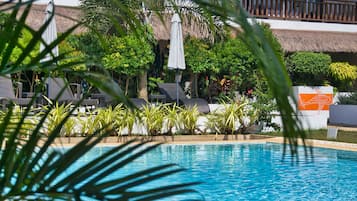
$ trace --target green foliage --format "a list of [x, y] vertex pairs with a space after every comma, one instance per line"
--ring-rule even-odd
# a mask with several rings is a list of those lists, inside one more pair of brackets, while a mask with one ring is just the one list
[[[50, 133], [54, 131], [64, 120], [69, 114], [71, 106], [71, 104], [63, 104], [55, 103], [54, 107], [51, 109], [46, 120], [46, 133]], [[70, 136], [70, 133], [66, 133], [65, 131], [67, 131], [63, 129], [60, 131], [60, 135], [63, 136]], [[71, 122], [67, 124], [72, 124]]]
[[129, 109], [129, 110], [122, 105], [120, 104], [115, 107], [116, 114], [117, 114], [115, 118], [115, 123], [117, 127], [116, 130], [118, 134], [118, 135], [122, 135], [125, 128], [126, 130], [127, 128], [128, 135], [131, 135], [133, 130], [134, 125], [137, 121], [138, 117], [138, 112], [134, 110]]
[[96, 111], [97, 114], [94, 119], [94, 122], [98, 122], [99, 128], [100, 129], [102, 130], [102, 134], [107, 133], [113, 134], [110, 132], [114, 132], [116, 127], [116, 122], [115, 120], [117, 116], [118, 112], [117, 109], [119, 108], [114, 108], [114, 110], [112, 106], [110, 106], [106, 108], [98, 108]]
[[[73, 40], [69, 40], [75, 36], [71, 36], [66, 39], [59, 44], [59, 50], [60, 54], [66, 55], [64, 59], [63, 59], [58, 63], [61, 65], [69, 65], [73, 63], [75, 65], [71, 65], [74, 71], [75, 70], [83, 71], [86, 70], [86, 65], [82, 63], [85, 57], [85, 56], [82, 52], [77, 49], [76, 48], [76, 44], [73, 44]], [[76, 66], [75, 63], [78, 63]]]
[[89, 31], [90, 32], [86, 32], [79, 35], [72, 35], [67, 38], [66, 41], [68, 41], [69, 45], [82, 54], [84, 54], [86, 61], [87, 66], [96, 65], [100, 64], [101, 59], [104, 55], [104, 49], [99, 37], [96, 33]]
[[273, 96], [269, 88], [268, 88], [266, 79], [262, 78], [261, 78], [259, 79], [258, 79], [256, 87], [254, 89], [253, 94], [256, 99], [252, 104], [252, 105], [258, 113], [258, 117], [257, 121], [260, 123], [264, 123], [266, 127], [271, 127], [275, 130], [280, 130], [280, 128], [278, 124], [272, 123], [273, 114], [272, 113], [277, 110], [277, 106]]
[[357, 105], [357, 93], [355, 92], [347, 96], [339, 96], [338, 99], [338, 104], [351, 105]]
[[180, 110], [178, 117], [179, 121], [179, 125], [178, 123], [179, 128], [183, 133], [188, 134], [195, 134], [197, 129], [197, 123], [199, 115], [199, 112], [197, 107], [195, 105], [194, 107], [184, 108], [179, 108]]
[[323, 85], [329, 72], [329, 66], [331, 62], [331, 57], [327, 54], [322, 53], [306, 52], [297, 52], [287, 57], [287, 68], [293, 81], [293, 84], [298, 85], [309, 85], [314, 86], [319, 85]]
[[84, 12], [83, 20], [88, 26], [104, 34], [107, 34], [114, 31], [112, 27], [115, 27], [115, 31], [120, 32], [125, 32], [132, 26], [136, 26], [140, 23], [137, 18], [134, 18], [134, 11], [138, 11], [140, 9], [142, 1], [132, 0], [126, 0], [118, 2], [111, 0], [80, 0], [81, 7]]
[[[17, 61], [22, 54], [25, 47], [29, 44], [32, 39], [32, 35], [28, 30], [24, 29], [21, 32], [20, 37], [19, 37], [16, 45], [13, 49], [12, 51], [13, 51], [10, 57], [9, 62], [11, 62], [7, 64], [11, 65]], [[36, 44], [32, 50], [25, 58], [22, 62], [22, 64], [29, 64], [32, 59], [38, 55], [39, 51], [39, 44], [41, 43], [36, 43]], [[0, 54], [0, 63], [2, 60], [2, 58]]]
[[174, 104], [165, 104], [163, 107], [165, 113], [165, 117], [164, 124], [166, 127], [166, 131], [167, 129], [168, 134], [173, 134], [173, 131], [172, 131], [174, 127], [178, 128], [179, 126], [179, 114], [180, 110], [178, 106], [177, 106], [175, 102]]
[[329, 65], [330, 73], [333, 78], [339, 81], [349, 81], [357, 79], [357, 67], [346, 62], [334, 62]]
[[161, 134], [161, 131], [163, 126], [164, 118], [165, 118], [164, 111], [161, 105], [154, 106], [146, 105], [141, 109], [141, 110], [139, 114], [140, 116], [140, 118], [143, 122], [149, 135], [154, 135]]
[[255, 81], [253, 77], [254, 73], [258, 69], [257, 62], [255, 57], [240, 38], [230, 38], [225, 41], [215, 44], [213, 50], [216, 55], [215, 66], [218, 66], [220, 70], [220, 74], [227, 75], [231, 81], [233, 79], [231, 90], [244, 90], [248, 86], [254, 86]]
[[220, 67], [220, 72], [224, 74], [231, 75], [239, 74], [240, 77], [243, 77], [248, 74], [251, 74], [251, 70], [257, 69], [257, 64], [254, 56], [240, 38], [230, 38], [225, 41], [215, 44], [214, 49], [215, 54], [216, 52], [216, 60], [217, 64], [216, 65]]
[[103, 58], [103, 63], [106, 69], [115, 71], [121, 74], [124, 74], [130, 76], [135, 76], [148, 69], [149, 65], [154, 61], [154, 54], [151, 45], [145, 38], [141, 37], [140, 38], [134, 35], [128, 35], [123, 37], [108, 36], [107, 40], [108, 40], [109, 47], [106, 53]]
[[148, 88], [149, 94], [153, 94], [158, 93], [158, 84], [160, 83], [164, 83], [164, 79], [163, 81], [162, 79], [158, 77], [159, 78], [153, 77], [149, 77], [148, 80]]
[[184, 45], [185, 61], [188, 68], [194, 73], [212, 72], [217, 73], [219, 70], [215, 64], [215, 56], [214, 52], [210, 49], [210, 44], [206, 41], [205, 41], [191, 37], [187, 37], [185, 40]]
[[331, 63], [329, 67], [329, 74], [331, 84], [339, 89], [337, 90], [347, 90], [352, 87], [353, 83], [357, 78], [357, 67], [346, 62], [334, 62], [336, 63]]
[[[248, 101], [245, 99], [243, 99], [242, 102], [238, 102], [230, 101], [230, 103], [222, 103], [224, 104], [224, 108], [220, 111], [216, 111], [211, 114], [208, 115], [208, 120], [206, 125], [208, 128], [216, 133], [229, 134], [233, 134], [237, 131], [243, 132], [247, 126], [246, 125], [246, 121], [245, 123], [244, 118], [249, 117], [252, 117], [252, 122], [256, 121], [255, 120], [255, 116], [251, 115], [252, 116], [249, 116], [247, 112], [249, 112], [252, 110], [248, 107]], [[239, 128], [237, 123], [241, 124], [240, 125]]]

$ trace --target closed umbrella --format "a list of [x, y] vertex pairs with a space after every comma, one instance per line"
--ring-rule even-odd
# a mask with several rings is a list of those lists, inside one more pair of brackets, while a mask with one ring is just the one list
[[[50, 20], [52, 20], [50, 22], [43, 33], [42, 36], [43, 41], [48, 45], [55, 41], [57, 37], [57, 31], [55, 17], [54, 15], [51, 19], [52, 14], [53, 16], [54, 8], [54, 2], [51, 0], [48, 4], [46, 8], [46, 12], [44, 22], [42, 23], [45, 23]], [[59, 52], [58, 50], [58, 46], [55, 46], [51, 51], [54, 57], [58, 56]], [[44, 62], [48, 61], [52, 59], [52, 55], [51, 54], [47, 54], [40, 62]], [[40, 52], [42, 52], [45, 48], [45, 44], [41, 43], [40, 46]]]
[[179, 102], [179, 97], [178, 93], [179, 83], [179, 70], [184, 70], [185, 68], [185, 63], [184, 52], [183, 41], [182, 30], [181, 21], [179, 15], [175, 13], [172, 18], [171, 23], [170, 44], [168, 63], [168, 69], [172, 70], [176, 70], [177, 98], [177, 105]]

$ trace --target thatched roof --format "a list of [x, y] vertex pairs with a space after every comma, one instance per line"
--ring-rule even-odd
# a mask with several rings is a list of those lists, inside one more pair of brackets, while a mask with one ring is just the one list
[[[200, 22], [199, 20], [192, 17], [184, 17], [182, 20], [183, 37], [185, 37], [189, 35], [196, 38], [207, 38], [212, 37], [212, 36], [207, 26]], [[150, 22], [153, 28], [154, 35], [156, 39], [161, 40], [169, 40], [170, 36], [171, 23], [171, 19], [172, 15], [170, 14], [166, 14], [162, 16], [162, 19], [156, 15], [152, 15]]]
[[[77, 7], [72, 7], [60, 6], [56, 5], [55, 10], [55, 14], [57, 29], [58, 32], [63, 33], [71, 27], [77, 23], [71, 19], [64, 17], [67, 16], [76, 20], [80, 20], [82, 13], [81, 9]], [[159, 40], [169, 40], [170, 34], [171, 20], [172, 14], [166, 14], [162, 16], [162, 21], [155, 13], [150, 19], [153, 29], [155, 38]], [[211, 36], [207, 28], [203, 25], [198, 20], [191, 17], [185, 17], [182, 21], [183, 33], [184, 37], [188, 35], [195, 37], [202, 38], [206, 38]], [[42, 25], [45, 17], [45, 13], [46, 5], [33, 4], [29, 15], [26, 21], [28, 25], [36, 30]], [[84, 27], [79, 27], [81, 28], [76, 29], [74, 33], [80, 33], [86, 30]]]
[[[73, 7], [57, 6], [55, 8], [55, 16], [57, 28], [58, 33], [62, 33], [64, 32], [73, 26], [77, 23], [75, 20], [79, 20], [81, 17], [81, 12], [80, 8]], [[43, 23], [45, 16], [45, 10], [47, 5], [39, 4], [33, 4], [30, 12], [28, 18], [27, 16], [26, 22], [29, 26], [36, 30], [40, 29], [39, 28]], [[76, 33], [80, 33], [86, 30], [85, 29], [84, 27], [79, 27], [73, 32]], [[20, 14], [24, 8], [24, 6], [23, 5], [20, 9]], [[64, 16], [68, 16], [73, 19], [70, 19]]]
[[275, 35], [281, 44], [283, 49], [287, 52], [305, 51], [324, 52], [357, 52], [357, 33], [334, 32], [312, 31], [306, 31], [284, 30], [273, 30], [274, 35]]
[[[357, 53], [357, 33], [332, 32], [312, 31], [279, 30], [278, 30], [273, 30], [274, 34], [277, 38], [286, 52], [304, 51], [327, 52], [350, 52]], [[70, 16], [71, 18], [79, 20], [82, 14], [81, 8], [60, 6], [56, 6], [55, 10], [57, 29], [60, 33], [64, 32], [74, 25], [76, 24], [76, 22], [63, 16]], [[199, 38], [206, 38], [212, 36], [206, 26], [193, 17], [187, 16], [182, 20], [183, 32], [184, 37], [188, 35]], [[162, 16], [163, 20], [161, 20], [158, 16], [154, 15], [150, 19], [153, 29], [155, 38], [159, 40], [169, 40], [170, 34], [171, 20], [172, 14], [166, 14]], [[40, 5], [34, 4], [27, 20], [28, 25], [37, 30], [42, 25], [45, 15], [45, 11], [46, 5]], [[74, 33], [80, 33], [86, 31], [85, 27], [77, 28]]]

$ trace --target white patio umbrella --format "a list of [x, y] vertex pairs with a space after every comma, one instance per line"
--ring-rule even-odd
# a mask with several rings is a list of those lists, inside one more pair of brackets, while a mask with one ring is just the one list
[[[45, 31], [43, 32], [42, 37], [42, 38], [47, 45], [51, 44], [57, 37], [57, 30], [56, 25], [55, 16], [53, 16]], [[51, 16], [54, 11], [54, 2], [51, 0], [48, 4], [46, 8], [46, 14], [43, 23], [45, 23], [49, 20]], [[44, 62], [48, 61], [52, 59], [52, 55], [51, 54], [47, 54], [40, 62]], [[58, 46], [55, 46], [51, 51], [53, 55], [54, 56], [58, 56], [59, 52], [58, 50]], [[40, 52], [42, 52], [45, 48], [45, 46], [42, 42], [40, 45]]]
[[178, 93], [179, 83], [179, 70], [184, 70], [186, 66], [185, 65], [184, 51], [183, 42], [182, 30], [181, 21], [179, 15], [175, 13], [172, 18], [171, 23], [170, 44], [168, 63], [168, 69], [172, 70], [176, 70], [177, 98], [177, 104], [179, 104], [179, 97]]

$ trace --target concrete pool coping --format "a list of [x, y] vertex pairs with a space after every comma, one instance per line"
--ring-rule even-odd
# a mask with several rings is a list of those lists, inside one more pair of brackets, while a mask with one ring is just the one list
[[[158, 142], [166, 144], [220, 144], [243, 143], [280, 143], [280, 144], [284, 143], [284, 137], [275, 137], [260, 135], [253, 134], [243, 135], [238, 134], [236, 135], [185, 135], [163, 136], [131, 136], [109, 137], [104, 138], [102, 142], [97, 145], [100, 146], [114, 146], [126, 142], [130, 140], [135, 139], [142, 141]], [[319, 140], [307, 139], [306, 144], [313, 147], [329, 148], [334, 149], [350, 151], [357, 151], [357, 144], [340, 142], [332, 141]], [[55, 146], [63, 147], [72, 146], [84, 139], [84, 137], [60, 137], [55, 140]], [[303, 144], [301, 140], [299, 140], [299, 144]]]

